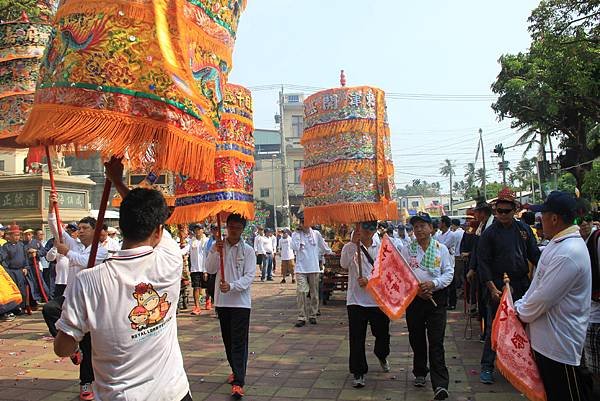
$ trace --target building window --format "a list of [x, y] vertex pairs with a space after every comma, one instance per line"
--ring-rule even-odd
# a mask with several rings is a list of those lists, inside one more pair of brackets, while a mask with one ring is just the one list
[[419, 202], [417, 201], [412, 201], [412, 207], [415, 208], [419, 207]]
[[299, 182], [300, 184], [300, 179], [301, 171], [303, 167], [303, 160], [294, 160], [294, 183], [298, 184]]
[[299, 95], [288, 95], [287, 98], [288, 103], [298, 103], [300, 102]]
[[0, 171], [5, 171], [5, 162], [4, 160], [0, 160]]
[[297, 137], [298, 138], [302, 136], [303, 128], [303, 116], [299, 115], [292, 115], [292, 131], [293, 137]]
[[261, 188], [260, 191], [260, 197], [263, 198], [269, 198], [270, 192], [269, 188]]

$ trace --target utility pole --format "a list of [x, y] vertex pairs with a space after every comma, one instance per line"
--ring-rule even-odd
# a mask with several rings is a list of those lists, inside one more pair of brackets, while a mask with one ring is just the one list
[[276, 204], [275, 177], [275, 160], [276, 156], [274, 153], [272, 156], [272, 188], [273, 196], [272, 194], [273, 204], [273, 210], [274, 228], [274, 232], [276, 236], [277, 230], [277, 225]]
[[282, 84], [279, 95], [280, 117], [280, 128], [281, 150], [282, 187], [282, 222], [284, 227], [290, 227], [290, 211], [288, 187], [287, 162], [287, 150], [286, 139], [284, 135], [284, 89]]
[[486, 180], [486, 172], [485, 155], [484, 146], [482, 136], [482, 130], [483, 129], [479, 128], [480, 143], [481, 153], [482, 151], [483, 169], [483, 175], [482, 180], [484, 195], [484, 200], [487, 201]]

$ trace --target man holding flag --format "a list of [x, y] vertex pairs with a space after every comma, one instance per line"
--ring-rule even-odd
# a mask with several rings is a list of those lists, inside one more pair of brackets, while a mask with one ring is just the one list
[[533, 212], [541, 212], [544, 234], [550, 241], [541, 256], [531, 285], [523, 297], [515, 303], [515, 308], [521, 321], [528, 324], [528, 331], [532, 348], [546, 392], [548, 401], [585, 401], [589, 399], [589, 383], [585, 381], [580, 364], [589, 318], [591, 298], [591, 264], [586, 245], [579, 232], [579, 228], [573, 224], [575, 218], [576, 200], [571, 194], [561, 191], [554, 191], [549, 195], [544, 204], [529, 207]]
[[[401, 254], [408, 262], [420, 283], [418, 295], [407, 309], [406, 317], [409, 333], [409, 341], [414, 354], [413, 365], [414, 383], [415, 387], [424, 387], [426, 383], [426, 376], [430, 372], [435, 401], [448, 398], [449, 373], [445, 363], [444, 339], [446, 323], [446, 307], [448, 299], [448, 292], [447, 288], [452, 282], [454, 271], [452, 266], [450, 254], [446, 246], [431, 237], [433, 230], [432, 220], [427, 213], [421, 213], [410, 218], [410, 223], [414, 228], [415, 241], [402, 249]], [[429, 369], [427, 362], [429, 358]]]
[[[349, 346], [350, 350], [349, 363], [350, 372], [354, 375], [353, 387], [360, 388], [365, 386], [364, 375], [369, 371], [365, 351], [365, 345], [367, 325], [371, 324], [371, 330], [375, 338], [374, 351], [384, 372], [389, 372], [390, 368], [387, 358], [390, 352], [390, 337], [389, 330], [390, 320], [367, 291], [366, 287], [371, 276], [375, 260], [378, 256], [381, 242], [372, 241], [377, 228], [377, 221], [361, 222], [358, 229], [353, 232], [352, 240], [343, 247], [340, 260], [340, 266], [348, 271], [347, 309], [349, 324]], [[360, 245], [360, 256], [357, 250]], [[362, 259], [358, 264], [358, 257]], [[358, 274], [360, 269], [363, 274]]]

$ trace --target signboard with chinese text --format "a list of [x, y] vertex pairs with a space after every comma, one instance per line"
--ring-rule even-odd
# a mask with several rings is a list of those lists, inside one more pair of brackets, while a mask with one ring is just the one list
[[35, 190], [28, 190], [24, 191], [0, 192], [0, 210], [13, 209], [35, 209], [39, 208], [39, 192]]
[[[88, 209], [88, 203], [86, 199], [86, 192], [74, 192], [58, 191], [59, 208], [68, 209]], [[44, 190], [44, 207], [47, 209], [49, 206], [49, 202], [50, 190]]]

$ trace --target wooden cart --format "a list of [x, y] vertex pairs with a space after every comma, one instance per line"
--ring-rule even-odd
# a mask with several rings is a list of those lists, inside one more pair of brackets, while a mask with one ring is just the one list
[[346, 291], [348, 286], [348, 273], [340, 265], [340, 255], [335, 254], [333, 255], [325, 255], [325, 259], [322, 290], [321, 295], [324, 305], [329, 300], [333, 291]]

